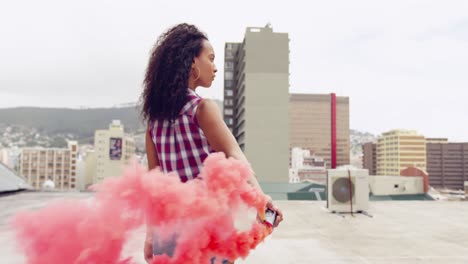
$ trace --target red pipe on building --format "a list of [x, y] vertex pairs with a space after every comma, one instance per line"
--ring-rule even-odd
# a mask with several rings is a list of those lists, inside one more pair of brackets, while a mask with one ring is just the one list
[[335, 93], [331, 93], [331, 169], [335, 169], [337, 164], [336, 153], [337, 149], [336, 148], [336, 138], [337, 134], [336, 127], [336, 95]]

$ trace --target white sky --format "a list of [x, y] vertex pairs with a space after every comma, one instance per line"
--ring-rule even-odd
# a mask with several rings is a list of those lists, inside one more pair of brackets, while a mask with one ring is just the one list
[[288, 32], [290, 39], [290, 91], [297, 93], [336, 93], [340, 96], [349, 96], [351, 128], [378, 134], [396, 128], [413, 129], [428, 137], [446, 137], [454, 141], [468, 141], [468, 1], [369, 1], [204, 1], [115, 1], [84, 0], [78, 1], [49, 0], [31, 1], [4, 1], [0, 6], [0, 108], [22, 106], [67, 107], [108, 107], [118, 104], [137, 101], [141, 91], [141, 85], [150, 50], [159, 34], [173, 25], [182, 22], [194, 23], [207, 33], [217, 53], [218, 77], [211, 89], [200, 91], [203, 96], [222, 99], [223, 48], [225, 42], [242, 42], [246, 26], [263, 26], [270, 21], [275, 32]]

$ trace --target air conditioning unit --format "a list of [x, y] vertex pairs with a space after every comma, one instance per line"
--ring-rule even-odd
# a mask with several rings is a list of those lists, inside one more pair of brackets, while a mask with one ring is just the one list
[[327, 172], [327, 208], [332, 212], [343, 213], [360, 212], [367, 211], [368, 207], [369, 197], [368, 174], [368, 170], [364, 169], [354, 169], [350, 170], [346, 169], [329, 169]]

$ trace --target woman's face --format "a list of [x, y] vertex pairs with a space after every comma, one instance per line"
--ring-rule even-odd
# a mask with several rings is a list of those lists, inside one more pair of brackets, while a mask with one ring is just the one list
[[202, 44], [202, 50], [199, 56], [194, 59], [194, 63], [192, 65], [192, 75], [195, 80], [196, 86], [210, 87], [215, 77], [217, 70], [216, 66], [214, 63], [215, 56], [213, 48], [208, 40], [204, 40]]

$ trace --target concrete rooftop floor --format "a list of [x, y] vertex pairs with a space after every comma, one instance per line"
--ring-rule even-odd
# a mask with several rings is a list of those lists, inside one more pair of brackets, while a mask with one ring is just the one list
[[[264, 243], [260, 244], [245, 260], [235, 261], [240, 264], [261, 263], [379, 263], [383, 264], [398, 263], [468, 263], [468, 202], [426, 201], [391, 201], [371, 202], [369, 212], [373, 217], [362, 215], [338, 215], [327, 212], [324, 201], [276, 201], [276, 205], [284, 210], [285, 220]], [[52, 193], [25, 192], [0, 197], [0, 257], [0, 263], [14, 264], [25, 263], [25, 259], [15, 247], [12, 230], [8, 224], [8, 219], [18, 211], [42, 207], [50, 200], [62, 197], [67, 198], [90, 198], [92, 193]], [[142, 255], [143, 230], [137, 230], [124, 249], [124, 255], [131, 255], [139, 263], [144, 263]]]

